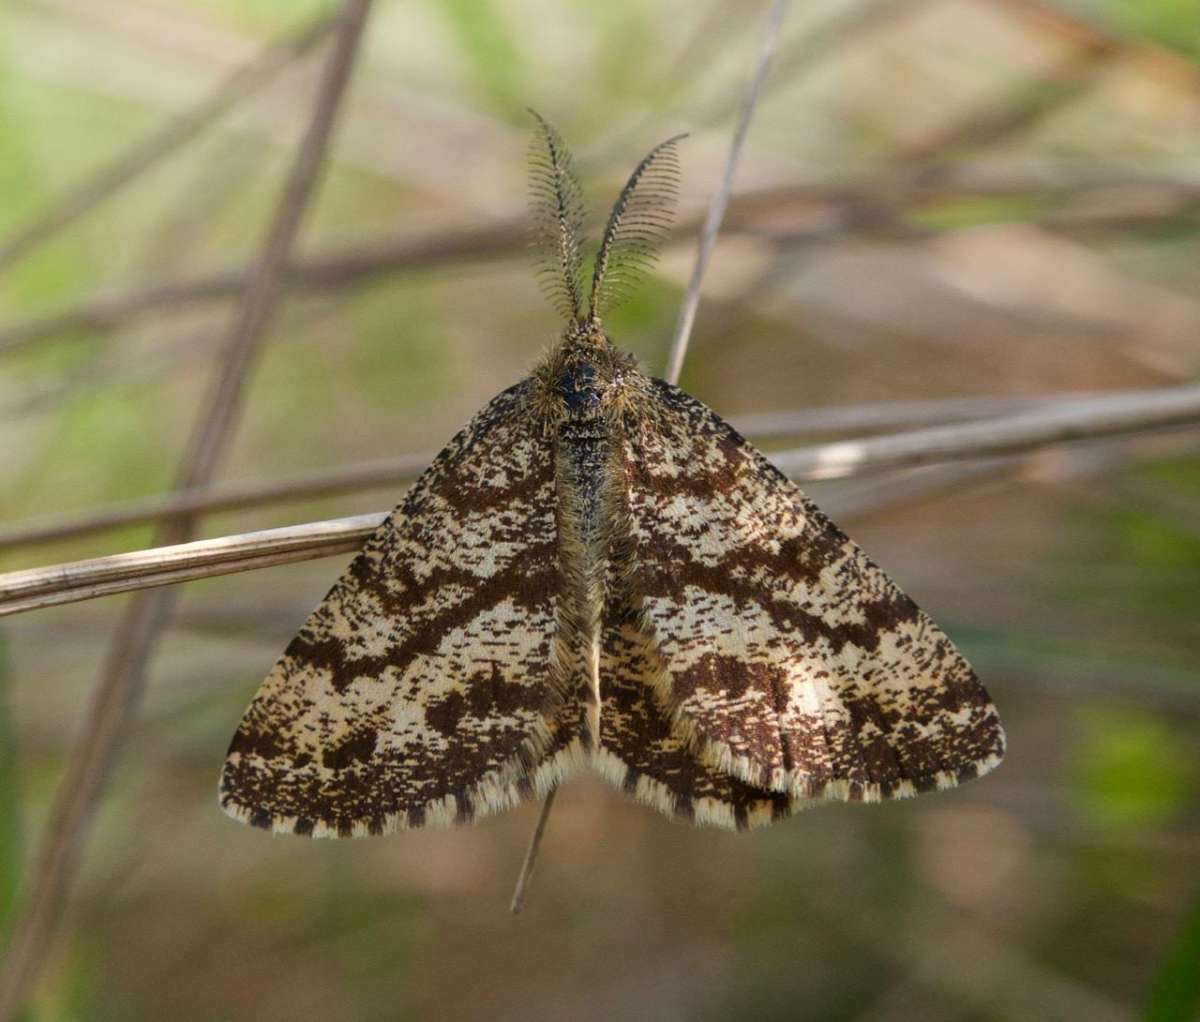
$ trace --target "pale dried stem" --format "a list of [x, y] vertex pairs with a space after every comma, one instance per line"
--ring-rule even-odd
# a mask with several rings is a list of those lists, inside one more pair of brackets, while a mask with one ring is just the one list
[[19, 525], [0, 533], [0, 549], [61, 540], [185, 515], [247, 509], [283, 502], [378, 488], [411, 480], [433, 459], [433, 454], [422, 453], [393, 458], [373, 460], [334, 469], [300, 473], [267, 481], [231, 485], [194, 492], [179, 492], [132, 501], [84, 514], [72, 515]]
[[[162, 589], [140, 594], [131, 602], [119, 625], [63, 777], [56, 792], [28, 890], [14, 923], [10, 943], [0, 974], [0, 1020], [9, 1021], [21, 1011], [50, 947], [55, 923], [77, 869], [82, 847], [122, 738], [140, 699], [148, 660], [172, 612], [178, 590]], [[204, 403], [178, 478], [178, 488], [192, 491], [207, 486], [229, 442], [238, 418], [246, 376], [282, 295], [281, 277], [315, 186], [357, 52], [371, 0], [347, 0], [338, 13], [335, 46], [324, 67], [309, 124], [276, 207], [263, 248], [229, 331], [223, 365]], [[190, 537], [196, 518], [183, 516], [162, 524], [157, 539], [165, 545], [178, 544]]]
[[[419, 453], [290, 475], [270, 480], [215, 487], [196, 493], [176, 493], [139, 499], [91, 511], [17, 523], [0, 530], [0, 551], [63, 540], [192, 513], [240, 510], [334, 494], [363, 491], [411, 481], [434, 458], [434, 453]], [[907, 401], [881, 401], [789, 412], [762, 413], [734, 418], [730, 422], [741, 434], [760, 440], [816, 433], [859, 433], [877, 430], [942, 424], [997, 416], [1100, 395], [1087, 392], [1068, 392], [1026, 397], [978, 397]]]
[[0, 273], [60, 231], [85, 215], [197, 136], [234, 106], [270, 83], [282, 70], [302, 57], [329, 34], [334, 22], [330, 16], [323, 15], [269, 47], [246, 65], [234, 71], [201, 101], [93, 173], [58, 200], [55, 205], [0, 243]]
[[833, 479], [873, 470], [1015, 453], [1050, 444], [1194, 425], [1200, 421], [1200, 386], [1191, 385], [1147, 393], [1113, 394], [1007, 416], [1000, 419], [933, 428], [894, 435], [831, 443], [803, 450], [773, 454], [773, 460], [783, 472], [804, 479]]
[[[828, 480], [904, 468], [1018, 454], [1065, 442], [1127, 436], [1200, 425], [1200, 385], [1149, 392], [1130, 392], [1078, 400], [978, 422], [826, 444], [773, 453], [768, 457], [794, 480]], [[228, 574], [268, 564], [310, 559], [355, 547], [383, 520], [383, 512], [224, 537], [171, 547], [151, 549], [0, 575], [0, 616], [125, 591]]]
[[721, 181], [710, 202], [701, 234], [695, 263], [680, 310], [663, 377], [673, 385], [678, 382], [698, 307], [702, 282], [731, 196], [734, 177], [745, 141], [778, 39], [787, 0], [773, 0], [756, 65], [741, 108], [732, 143], [729, 150]]
[[7, 610], [9, 597], [27, 609], [65, 601], [57, 598], [72, 593], [88, 598], [145, 588], [131, 583], [139, 579], [153, 586], [246, 570], [252, 566], [315, 558], [358, 547], [382, 521], [385, 514], [381, 512], [159, 547], [63, 564], [47, 568], [13, 572], [0, 577], [4, 599], [0, 601], [0, 614]]

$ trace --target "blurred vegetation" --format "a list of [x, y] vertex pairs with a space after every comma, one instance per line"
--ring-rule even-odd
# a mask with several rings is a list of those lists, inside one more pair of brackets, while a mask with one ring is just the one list
[[0, 633], [0, 777], [5, 780], [0, 786], [0, 931], [1, 933], [12, 911], [22, 867], [22, 835], [19, 791], [20, 777], [18, 751], [18, 737], [12, 714], [12, 677], [6, 636]]
[[[1018, 474], [966, 482], [911, 505], [881, 502], [847, 527], [957, 639], [985, 678], [1010, 729], [1010, 759], [992, 778], [911, 804], [823, 809], [748, 837], [678, 828], [595, 783], [571, 784], [559, 799], [528, 912], [514, 923], [504, 908], [534, 815], [531, 806], [470, 828], [354, 843], [303, 843], [233, 826], [214, 806], [214, 777], [229, 735], [262, 674], [338, 568], [327, 560], [189, 586], [89, 849], [86, 868], [28, 1020], [78, 1019], [956, 1019], [1197, 1018], [1200, 968], [1200, 458], [1188, 433], [1046, 452]], [[732, 227], [719, 246], [683, 382], [725, 415], [887, 399], [1148, 387], [1194, 380], [1200, 370], [1200, 212], [1195, 191], [1150, 184], [925, 197], [892, 209], [886, 188], [862, 206], [784, 200]], [[760, 3], [425, 2], [379, 6], [338, 149], [300, 247], [307, 255], [490, 222], [524, 204], [525, 105], [539, 107], [576, 147], [596, 210], [649, 144], [686, 129], [684, 216], [697, 214], [717, 178], [764, 9]], [[1200, 5], [1194, 0], [1089, 0], [1053, 8], [1036, 0], [937, 0], [851, 27], [860, 4], [830, 0], [793, 8], [738, 182], [739, 191], [861, 181], [921, 162], [1200, 168]], [[292, 295], [260, 362], [226, 477], [244, 480], [435, 448], [488, 397], [523, 373], [557, 329], [518, 249]], [[189, 105], [264, 44], [332, 5], [278, 0], [28, 0], [0, 7], [0, 241], [56, 202], [74, 184]], [[8, 523], [160, 492], [170, 484], [229, 306], [200, 302], [47, 338], [0, 357], [0, 516]], [[0, 275], [0, 330], [88, 298], [238, 264], [253, 253], [312, 92], [311, 59]], [[6, 918], [114, 622], [119, 599], [15, 617], [0, 635], [0, 919]], [[690, 264], [691, 240], [679, 240], [652, 281], [608, 321], [613, 336], [658, 371]], [[210, 535], [379, 509], [397, 498], [390, 490], [213, 516]], [[151, 531], [138, 528], [0, 555], [4, 570], [140, 547]], [[1075, 67], [1093, 18], [1123, 42], [1097, 66]], [[1014, 103], [1049, 90], [1059, 100], [1002, 128]], [[835, 515], [847, 488], [813, 487]]]
[[1200, 3], [1195, 0], [1090, 0], [1098, 9], [1109, 16], [1126, 31], [1139, 34], [1170, 47], [1193, 59], [1200, 57]]

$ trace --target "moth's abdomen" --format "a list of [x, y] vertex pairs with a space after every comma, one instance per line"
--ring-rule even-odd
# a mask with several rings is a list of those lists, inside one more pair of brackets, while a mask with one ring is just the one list
[[[586, 741], [593, 749], [598, 745], [600, 724], [599, 656], [600, 630], [611, 528], [608, 497], [612, 483], [610, 465], [613, 447], [606, 420], [583, 413], [561, 425], [557, 440], [556, 464], [558, 544], [560, 577], [555, 670], [564, 702], [582, 701], [588, 706]], [[577, 392], [580, 403], [588, 401], [587, 383]]]

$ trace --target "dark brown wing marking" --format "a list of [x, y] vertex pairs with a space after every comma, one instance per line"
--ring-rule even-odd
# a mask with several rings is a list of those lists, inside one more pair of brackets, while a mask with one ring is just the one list
[[557, 587], [554, 467], [551, 444], [529, 420], [526, 383], [501, 393], [454, 438], [358, 555], [277, 662], [250, 706], [233, 740], [221, 779], [220, 803], [235, 818], [279, 831], [332, 836], [380, 833], [427, 823], [461, 821], [508, 806], [563, 775], [571, 762], [569, 743], [545, 713], [551, 669]]
[[594, 761], [601, 774], [631, 796], [671, 817], [688, 822], [741, 830], [778, 820], [791, 814], [793, 801], [787, 794], [765, 791], [703, 763], [671, 724], [669, 715], [656, 703], [650, 681], [662, 668], [648, 638], [639, 630], [636, 612], [610, 607], [606, 613], [601, 661], [602, 724], [600, 749]]
[[629, 531], [638, 561], [631, 582], [664, 669], [652, 678], [656, 695], [703, 761], [752, 784], [797, 796], [871, 800], [953, 785], [990, 770], [1003, 757], [1004, 737], [995, 709], [967, 662], [926, 615], [789, 481], [713, 412], [671, 385], [654, 380], [655, 399], [625, 439], [629, 486]]

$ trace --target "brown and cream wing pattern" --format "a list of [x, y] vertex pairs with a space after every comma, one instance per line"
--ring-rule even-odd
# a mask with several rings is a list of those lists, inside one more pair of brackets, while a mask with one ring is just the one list
[[742, 830], [779, 820], [792, 813], [794, 801], [788, 794], [766, 791], [720, 770], [698, 757], [655, 698], [651, 680], [662, 668], [651, 640], [639, 626], [637, 612], [613, 603], [606, 611], [602, 636], [601, 671], [602, 718], [600, 747], [595, 756], [595, 766], [606, 779], [633, 797], [668, 816], [684, 822]]
[[454, 822], [510, 806], [531, 790], [536, 768], [567, 743], [560, 726], [545, 719], [558, 588], [553, 454], [550, 442], [529, 420], [526, 383], [496, 396], [448, 445], [352, 562], [271, 670], [236, 731], [222, 774], [219, 799], [227, 812], [241, 820], [279, 831], [335, 836], [379, 833], [436, 822]]
[[1004, 736], [995, 708], [967, 662], [932, 621], [783, 475], [707, 407], [666, 382], [653, 381], [654, 399], [625, 436], [629, 534], [637, 558], [630, 583], [661, 666], [649, 679], [657, 699], [702, 761], [756, 786], [796, 797], [872, 800], [954, 785], [990, 770], [1004, 754]]

